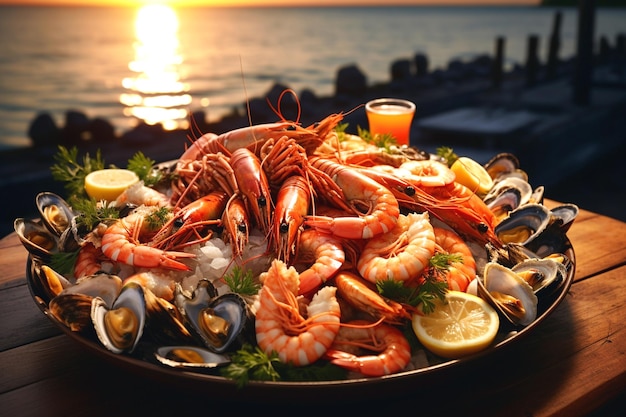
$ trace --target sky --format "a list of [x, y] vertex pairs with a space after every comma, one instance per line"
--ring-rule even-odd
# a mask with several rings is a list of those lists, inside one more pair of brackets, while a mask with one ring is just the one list
[[146, 4], [153, 4], [164, 3], [173, 6], [266, 6], [284, 5], [290, 6], [312, 4], [317, 6], [332, 5], [389, 5], [390, 3], [408, 5], [466, 5], [483, 4], [506, 5], [534, 5], [539, 4], [540, 0], [390, 0], [286, 0], [174, 0], [0, 0], [0, 4], [41, 5], [115, 5], [134, 6]]

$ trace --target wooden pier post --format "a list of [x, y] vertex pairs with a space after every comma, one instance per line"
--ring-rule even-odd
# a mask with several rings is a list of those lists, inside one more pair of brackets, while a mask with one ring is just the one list
[[496, 38], [495, 51], [492, 67], [491, 78], [492, 76], [492, 85], [495, 90], [500, 90], [502, 82], [503, 76], [503, 66], [504, 58], [505, 42], [505, 38], [501, 36]]
[[562, 17], [562, 11], [557, 11], [554, 17], [552, 31], [549, 42], [549, 47], [547, 61], [547, 72], [546, 77], [551, 80], [556, 77], [558, 60], [559, 60], [558, 56], [561, 43], [560, 36]]
[[595, 8], [595, 0], [579, 0], [578, 7], [578, 24], [576, 65], [573, 83], [573, 100], [575, 105], [589, 105], [591, 98], [591, 87], [593, 68], [593, 54], [594, 32]]
[[538, 56], [539, 42], [539, 35], [529, 35], [528, 40], [527, 46], [526, 69], [526, 85], [531, 86], [535, 85], [537, 78], [537, 74], [540, 65]]

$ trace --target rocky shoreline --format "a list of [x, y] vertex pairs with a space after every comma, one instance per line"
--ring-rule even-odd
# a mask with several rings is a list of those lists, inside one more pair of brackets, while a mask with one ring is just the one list
[[[297, 93], [301, 111], [300, 122], [304, 125], [312, 124], [333, 113], [342, 113], [349, 132], [356, 133], [357, 127], [367, 128], [367, 120], [363, 106], [369, 99], [386, 96], [413, 100], [418, 108], [411, 134], [412, 144], [419, 147], [449, 144], [435, 142], [419, 131], [419, 119], [465, 106], [503, 102], [543, 83], [570, 79], [575, 67], [575, 59], [559, 61], [557, 68], [549, 68], [547, 64], [531, 68], [515, 67], [505, 73], [495, 57], [480, 56], [468, 61], [452, 60], [446, 69], [428, 70], [428, 56], [417, 54], [413, 60], [401, 59], [390, 63], [390, 79], [388, 83], [369, 86], [365, 75], [355, 63], [341, 68], [337, 71], [334, 96], [321, 98], [308, 90]], [[13, 219], [17, 217], [28, 217], [35, 214], [34, 195], [41, 190], [63, 193], [62, 185], [53, 181], [49, 169], [59, 145], [79, 148], [79, 156], [89, 152], [92, 156], [99, 150], [107, 164], [125, 166], [129, 158], [138, 151], [158, 162], [178, 158], [191, 138], [207, 132], [221, 133], [251, 124], [274, 122], [278, 119], [267, 102], [277, 105], [279, 95], [289, 86], [277, 84], [272, 87], [265, 97], [250, 99], [250, 119], [245, 112], [235, 110], [218, 122], [208, 123], [202, 110], [192, 113], [190, 124], [194, 127], [188, 131], [166, 131], [160, 125], [152, 126], [140, 123], [135, 128], [116, 136], [113, 126], [106, 120], [98, 117], [90, 119], [81, 111], [67, 110], [64, 126], [58, 127], [49, 114], [43, 113], [36, 116], [27, 130], [33, 145], [29, 148], [0, 152], [0, 191], [11, 198], [12, 203], [3, 209], [3, 219], [0, 230], [2, 236], [11, 232]], [[286, 119], [295, 119], [298, 109], [293, 95], [286, 95], [281, 102], [281, 110]], [[616, 52], [621, 60], [625, 51], [615, 50], [610, 57], [599, 55], [598, 60], [611, 59]], [[487, 148], [490, 153], [498, 150]]]

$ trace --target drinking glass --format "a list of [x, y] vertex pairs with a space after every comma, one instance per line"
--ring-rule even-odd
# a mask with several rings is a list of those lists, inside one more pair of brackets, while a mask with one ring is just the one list
[[368, 120], [370, 133], [373, 135], [380, 134], [391, 134], [396, 140], [399, 145], [409, 145], [410, 141], [410, 130], [416, 107], [414, 103], [408, 100], [392, 98], [379, 98], [367, 102], [365, 107]]

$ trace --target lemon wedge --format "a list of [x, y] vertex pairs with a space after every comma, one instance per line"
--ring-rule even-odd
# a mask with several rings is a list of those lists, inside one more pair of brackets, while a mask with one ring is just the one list
[[447, 291], [445, 301], [436, 300], [434, 311], [429, 314], [414, 314], [412, 318], [412, 327], [418, 339], [426, 349], [444, 358], [455, 359], [476, 353], [488, 347], [496, 337], [499, 326], [499, 318], [496, 310], [480, 297], [459, 291]]
[[480, 164], [474, 160], [468, 157], [460, 157], [452, 164], [451, 169], [456, 174], [456, 181], [478, 194], [485, 194], [493, 187], [493, 181], [486, 169]]
[[125, 190], [132, 185], [139, 181], [139, 177], [132, 171], [125, 169], [105, 169], [92, 172], [85, 177], [85, 190], [89, 196], [97, 200], [113, 201]]

